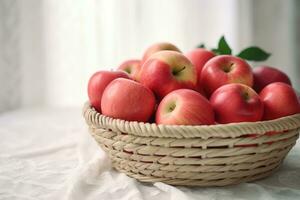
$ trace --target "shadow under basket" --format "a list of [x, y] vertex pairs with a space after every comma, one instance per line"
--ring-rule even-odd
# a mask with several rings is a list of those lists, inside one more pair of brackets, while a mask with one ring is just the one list
[[287, 154], [295, 144], [299, 134], [300, 120], [300, 114], [285, 117], [269, 121], [234, 123], [222, 125], [183, 126], [165, 125], [161, 125], [146, 123], [132, 122], [111, 118], [104, 116], [99, 113], [87, 103], [86, 103], [83, 109], [83, 114], [87, 124], [88, 124], [90, 133], [101, 147], [108, 153], [114, 168], [142, 182], [162, 182], [173, 185], [198, 186], [222, 186], [235, 184], [257, 180], [271, 175], [280, 165]]

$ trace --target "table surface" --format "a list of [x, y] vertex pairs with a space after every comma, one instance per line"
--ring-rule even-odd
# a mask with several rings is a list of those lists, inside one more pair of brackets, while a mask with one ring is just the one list
[[80, 108], [27, 108], [19, 110], [3, 113], [0, 116], [0, 199], [63, 199], [82, 200], [107, 199], [111, 200], [134, 199], [162, 199], [166, 200], [209, 199], [253, 199], [257, 200], [280, 199], [300, 199], [300, 147], [299, 143], [292, 150], [279, 170], [272, 176], [263, 180], [250, 183], [245, 183], [234, 186], [201, 188], [175, 187], [161, 183], [147, 184], [141, 183], [127, 176], [112, 169], [108, 158], [88, 133], [86, 125], [82, 117]]

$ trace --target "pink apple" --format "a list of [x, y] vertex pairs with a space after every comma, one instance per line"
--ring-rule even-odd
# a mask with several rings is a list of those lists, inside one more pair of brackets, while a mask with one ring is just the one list
[[137, 81], [139, 78], [139, 74], [141, 67], [141, 60], [133, 59], [125, 61], [117, 68], [120, 70], [122, 70], [129, 74], [132, 79]]
[[149, 57], [155, 53], [159, 52], [160, 51], [167, 50], [181, 52], [176, 46], [170, 43], [166, 42], [159, 42], [161, 43], [156, 43], [147, 48], [146, 51], [145, 51], [142, 59], [142, 63], [144, 63]]
[[214, 113], [212, 107], [207, 99], [197, 92], [192, 90], [186, 89], [180, 89], [172, 92], [165, 96], [159, 105], [156, 114], [156, 124], [179, 125], [205, 125], [214, 124]]
[[283, 82], [288, 84], [291, 85], [291, 82], [288, 76], [283, 72], [278, 69], [268, 66], [258, 66], [260, 67], [255, 67], [253, 70], [254, 80], [254, 84], [253, 88], [258, 92], [259, 92], [266, 86], [271, 83], [276, 82]]
[[253, 74], [251, 68], [248, 63], [240, 58], [234, 56], [228, 55], [221, 55], [212, 58], [205, 64], [202, 70], [200, 78], [200, 83], [203, 87], [205, 92], [210, 96], [216, 89], [226, 84], [233, 83], [239, 83], [247, 85], [252, 87], [253, 83]]
[[122, 78], [119, 78], [112, 81], [106, 88], [103, 93], [101, 104], [102, 114], [117, 119], [121, 119], [129, 121], [147, 122], [150, 118], [155, 108], [156, 101], [154, 95], [151, 90], [145, 87], [139, 83], [135, 81]]
[[185, 55], [192, 63], [195, 67], [197, 72], [197, 76], [198, 78], [196, 90], [202, 94], [203, 94], [203, 90], [200, 83], [201, 72], [203, 67], [206, 63], [209, 60], [215, 56], [215, 54], [211, 51], [205, 49], [199, 48], [198, 48], [185, 53]]
[[143, 65], [141, 71], [140, 78], [140, 82], [145, 86], [151, 89], [156, 95], [160, 99], [161, 99], [170, 92], [177, 89], [187, 88], [190, 89], [195, 89], [197, 80], [196, 70], [192, 63], [182, 54], [178, 52], [174, 51], [161, 51], [152, 55]]
[[264, 104], [264, 114], [263, 119], [265, 120], [269, 120], [295, 114], [300, 112], [300, 105], [295, 92], [293, 88], [289, 85], [285, 83], [280, 82], [276, 82], [268, 85], [264, 88], [262, 90], [259, 95]]
[[117, 78], [128, 78], [129, 80], [129, 77], [127, 73], [120, 71], [99, 71], [95, 73], [94, 73], [89, 80], [88, 85], [88, 95], [90, 103], [98, 112], [101, 112], [101, 100], [103, 92], [106, 86], [113, 80]]
[[231, 84], [227, 84], [217, 89], [211, 96], [210, 101], [213, 108], [215, 112], [216, 120], [217, 122], [222, 124], [236, 122], [253, 122], [261, 120], [263, 115], [263, 104], [258, 95], [254, 90], [246, 85], [242, 84], [233, 83]]

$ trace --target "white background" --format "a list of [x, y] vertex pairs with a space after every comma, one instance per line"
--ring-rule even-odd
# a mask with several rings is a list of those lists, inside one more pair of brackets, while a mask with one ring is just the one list
[[[58, 1], [52, 0], [0, 0], [0, 111], [26, 106], [38, 105], [61, 106], [81, 106], [87, 98], [86, 91], [87, 80], [93, 72], [102, 69], [110, 70], [114, 68], [124, 60], [130, 58], [140, 58], [146, 47], [155, 42], [162, 41], [168, 41], [177, 45], [183, 52], [195, 47], [199, 42], [204, 42], [210, 47], [214, 47], [221, 35], [225, 35], [236, 54], [241, 48], [251, 45], [258, 45], [272, 53], [272, 57], [265, 63], [283, 69], [291, 78], [295, 87], [299, 89], [299, 61], [299, 32], [299, 17], [296, 11], [299, 6], [297, 1], [264, 0], [260, 1], [216, 0], [153, 0], [149, 1], [143, 0], [62, 0]], [[255, 66], [261, 63], [251, 63]]]

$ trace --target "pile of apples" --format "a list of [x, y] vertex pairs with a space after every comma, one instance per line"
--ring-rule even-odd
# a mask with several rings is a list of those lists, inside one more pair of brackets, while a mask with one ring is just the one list
[[145, 122], [170, 125], [200, 125], [223, 124], [237, 122], [252, 122], [264, 120], [269, 120], [300, 113], [300, 102], [288, 76], [283, 72], [275, 68], [267, 66], [260, 66], [253, 69], [244, 59], [231, 55], [218, 55], [214, 52], [203, 48], [197, 48], [184, 54], [174, 45], [170, 43], [156, 43], [146, 50], [141, 60], [128, 60], [122, 63], [116, 71], [99, 71], [92, 75], [88, 84], [88, 94], [91, 105], [102, 114], [109, 117], [131, 121]]

